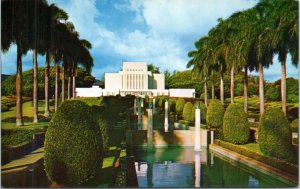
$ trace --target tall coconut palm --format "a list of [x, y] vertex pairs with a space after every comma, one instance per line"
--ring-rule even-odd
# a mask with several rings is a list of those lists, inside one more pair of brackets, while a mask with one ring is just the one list
[[30, 24], [30, 20], [28, 12], [29, 12], [28, 7], [30, 7], [30, 2], [25, 0], [21, 0], [17, 2], [15, 1], [1, 1], [2, 10], [1, 15], [2, 20], [1, 21], [1, 44], [3, 51], [8, 50], [11, 44], [16, 44], [17, 48], [17, 62], [16, 85], [16, 126], [23, 126], [22, 111], [22, 55], [26, 54], [29, 49], [29, 33], [30, 33], [28, 25]]
[[[273, 47], [278, 55], [278, 58], [281, 63], [282, 74], [281, 81], [281, 91], [282, 109], [285, 114], [287, 113], [286, 104], [286, 66], [287, 54], [289, 53], [292, 41], [297, 41], [298, 37], [298, 30], [294, 28], [298, 28], [298, 2], [293, 0], [281, 1], [277, 0], [273, 1], [268, 1], [264, 0], [264, 4], [269, 12], [270, 16], [269, 20], [273, 26]], [[292, 61], [294, 65], [298, 65], [298, 61]]]
[[207, 105], [207, 77], [210, 75], [212, 79], [212, 96], [214, 96], [214, 85], [213, 78], [214, 70], [216, 70], [216, 64], [212, 64], [214, 63], [214, 59], [212, 57], [212, 52], [211, 44], [209, 44], [209, 39], [207, 36], [200, 39], [200, 40], [195, 43], [196, 50], [188, 52], [188, 56], [192, 58], [188, 63], [187, 66], [188, 68], [193, 66], [192, 73], [198, 76], [204, 80], [204, 86], [205, 102], [206, 107]]
[[56, 76], [55, 77], [55, 112], [58, 104], [57, 100], [58, 100], [57, 96], [58, 92], [58, 63], [59, 59], [58, 56], [55, 57], [57, 51], [56, 46], [57, 38], [55, 34], [55, 30], [56, 26], [60, 21], [61, 20], [67, 20], [68, 16], [66, 12], [59, 8], [54, 4], [51, 4], [48, 8], [47, 13], [48, 15], [46, 16], [47, 20], [45, 25], [46, 35], [47, 36], [45, 41], [47, 49], [46, 51], [46, 55], [45, 76], [45, 85], [44, 83], [45, 89], [45, 111], [44, 115], [45, 117], [49, 117], [50, 112], [49, 107], [49, 83], [50, 67], [50, 63], [51, 59], [53, 59], [55, 63]]
[[30, 45], [33, 50], [33, 68], [34, 72], [33, 77], [33, 105], [34, 109], [33, 114], [33, 122], [36, 123], [38, 122], [38, 84], [37, 86], [38, 80], [37, 82], [38, 74], [38, 66], [37, 57], [38, 53], [44, 54], [46, 50], [45, 42], [46, 38], [45, 34], [46, 29], [44, 26], [49, 23], [45, 23], [48, 19], [49, 14], [47, 14], [48, 8], [49, 7], [46, 1], [44, 0], [36, 0], [32, 1], [28, 1], [31, 3], [30, 6], [29, 16], [31, 19], [29, 27], [30, 27], [32, 32], [30, 32], [31, 36], [30, 34], [31, 41]]

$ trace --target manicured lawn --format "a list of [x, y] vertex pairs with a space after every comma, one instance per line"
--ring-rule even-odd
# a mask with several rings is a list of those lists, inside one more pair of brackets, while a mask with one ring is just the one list
[[[259, 121], [259, 104], [260, 106], [259, 96], [253, 96], [248, 98], [248, 117], [251, 118], [255, 118], [256, 121]], [[265, 101], [265, 108], [272, 107], [276, 107], [281, 108], [281, 101], [276, 101], [268, 102], [270, 101]], [[288, 112], [293, 109], [298, 108], [298, 103], [287, 103], [287, 108]], [[240, 104], [244, 106], [244, 97], [242, 96], [238, 96], [234, 98], [236, 103]], [[225, 101], [225, 106], [227, 107], [230, 103], [230, 98], [226, 98]], [[289, 119], [294, 120], [296, 115], [292, 115], [290, 112], [288, 115]]]
[[[33, 117], [33, 110], [32, 101], [28, 101], [30, 102], [25, 102], [22, 104], [23, 112], [23, 116]], [[3, 120], [10, 117], [15, 117], [16, 115], [16, 107], [11, 107], [9, 111], [5, 112], [1, 112], [1, 120]], [[44, 113], [44, 101], [39, 101], [38, 105], [38, 109], [39, 109], [38, 115], [43, 115]], [[52, 106], [50, 106], [50, 111], [53, 111], [54, 109], [54, 107]]]
[[26, 122], [25, 121], [24, 126], [16, 127], [16, 125], [17, 124], [13, 123], [2, 122], [1, 128], [4, 130], [27, 130], [25, 129], [30, 130], [40, 129], [42, 130], [43, 128], [48, 126], [49, 122], [42, 122], [36, 123]]

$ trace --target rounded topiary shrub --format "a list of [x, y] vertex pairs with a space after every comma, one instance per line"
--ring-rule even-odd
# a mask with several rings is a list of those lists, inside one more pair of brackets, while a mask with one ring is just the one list
[[183, 110], [184, 106], [186, 102], [187, 101], [183, 98], [179, 98], [176, 102], [176, 112], [179, 114], [181, 114]]
[[207, 109], [206, 120], [207, 124], [209, 127], [218, 128], [222, 126], [223, 121], [223, 117], [224, 113], [223, 106], [219, 100], [212, 100], [209, 105]]
[[288, 120], [287, 119], [281, 109], [272, 107], [274, 108], [268, 108], [264, 113], [261, 118], [259, 127], [258, 132], [258, 138], [260, 150], [265, 154], [271, 156], [279, 158], [286, 158], [290, 156], [291, 152], [291, 146], [292, 142], [291, 137], [291, 132]]
[[194, 120], [193, 111], [193, 104], [190, 102], [186, 102], [183, 109], [183, 119], [187, 121], [192, 122]]
[[76, 100], [69, 100], [61, 104], [57, 111], [53, 116], [46, 133], [44, 146], [45, 148], [44, 161], [45, 169], [48, 179], [53, 182], [66, 186], [92, 186], [98, 184], [94, 182], [99, 178], [99, 173], [102, 167], [103, 157], [102, 158], [103, 151], [102, 136], [98, 125], [93, 113], [92, 113], [90, 108], [86, 103]]
[[[200, 100], [205, 100], [205, 93], [202, 93], [200, 96]], [[210, 96], [207, 92], [207, 99], [210, 99]]]
[[169, 111], [172, 112], [176, 112], [176, 100], [174, 99], [169, 99], [168, 103]]
[[230, 104], [227, 108], [224, 115], [223, 122], [223, 132], [224, 140], [235, 144], [244, 144], [249, 140], [250, 130], [248, 124], [247, 114], [245, 112], [242, 106], [238, 104]]
[[165, 98], [166, 97], [163, 96], [159, 97], [157, 102], [157, 106], [161, 108], [164, 108]]

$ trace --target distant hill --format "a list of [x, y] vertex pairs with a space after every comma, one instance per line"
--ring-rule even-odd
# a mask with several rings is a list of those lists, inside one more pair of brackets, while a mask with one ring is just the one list
[[2, 74], [1, 75], [1, 82], [5, 81], [9, 76], [10, 76], [12, 75]]

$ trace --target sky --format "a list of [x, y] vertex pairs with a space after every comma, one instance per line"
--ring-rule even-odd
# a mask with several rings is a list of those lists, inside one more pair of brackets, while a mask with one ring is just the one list
[[[186, 70], [186, 65], [189, 60], [187, 53], [195, 48], [194, 42], [207, 34], [209, 30], [217, 24], [217, 18], [228, 18], [232, 13], [253, 7], [258, 2], [255, 0], [48, 0], [49, 4], [54, 3], [67, 12], [76, 29], [80, 34], [80, 38], [87, 39], [92, 43], [93, 47], [91, 51], [94, 61], [94, 66], [92, 70], [92, 75], [101, 80], [103, 74], [107, 72], [117, 72], [121, 69], [123, 61], [138, 61], [151, 63], [160, 68], [161, 71]], [[16, 70], [16, 46], [12, 45], [9, 51], [2, 55], [2, 73], [7, 74], [15, 74]], [[273, 65], [269, 68], [265, 70], [265, 80], [273, 81], [281, 78], [281, 67], [275, 55]], [[29, 51], [23, 58], [23, 70], [27, 70], [32, 68], [32, 52]], [[287, 64], [287, 77], [298, 77], [298, 69], [291, 65], [290, 55]], [[38, 59], [39, 66], [45, 66], [45, 56], [39, 56]], [[255, 72], [251, 72], [252, 75], [259, 75]]]

